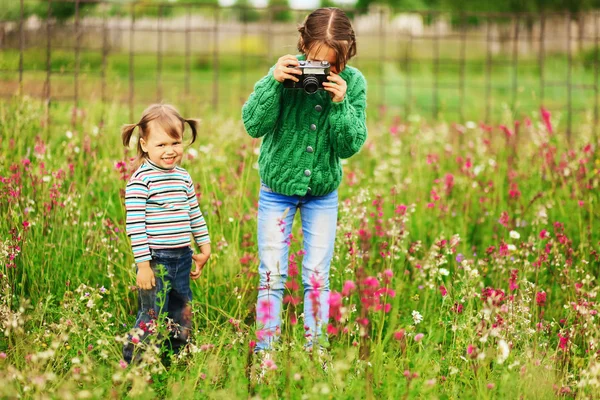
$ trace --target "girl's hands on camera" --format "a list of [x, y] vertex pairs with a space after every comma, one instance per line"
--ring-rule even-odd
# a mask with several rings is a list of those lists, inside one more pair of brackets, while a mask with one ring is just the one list
[[343, 79], [337, 74], [330, 72], [330, 74], [327, 78], [330, 82], [323, 82], [324, 90], [328, 91], [331, 97], [333, 102], [343, 102], [347, 89], [347, 85], [344, 79]]
[[303, 73], [298, 69], [293, 67], [300, 65], [296, 57], [288, 54], [283, 56], [279, 58], [273, 71], [273, 75], [276, 80], [281, 83], [286, 79], [290, 79], [298, 83], [299, 79], [294, 75], [300, 75]]

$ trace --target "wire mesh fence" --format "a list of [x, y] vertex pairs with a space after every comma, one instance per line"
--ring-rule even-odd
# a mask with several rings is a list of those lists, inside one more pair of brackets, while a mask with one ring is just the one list
[[[49, 106], [55, 102], [72, 102], [75, 109], [85, 101], [117, 102], [126, 105], [132, 117], [136, 107], [155, 101], [177, 102], [184, 109], [205, 109], [214, 112], [237, 112], [255, 83], [282, 54], [296, 54], [297, 26], [309, 11], [282, 8], [224, 7], [199, 3], [96, 0], [48, 0], [42, 12], [32, 17], [26, 11], [40, 1], [18, 0], [17, 16], [0, 21], [0, 96], [7, 97], [22, 94], [39, 97]], [[530, 14], [468, 13], [456, 14], [428, 11], [408, 11], [394, 13], [384, 7], [368, 10], [347, 10], [353, 21], [358, 41], [358, 56], [351, 62], [368, 77], [370, 109], [391, 109], [403, 116], [422, 114], [435, 119], [496, 121], [537, 111], [542, 106], [561, 114], [568, 132], [577, 121], [586, 120], [597, 127], [599, 120], [599, 12], [576, 15], [566, 13]], [[66, 20], [52, 14], [57, 4], [71, 4], [74, 13]], [[93, 3], [95, 8], [83, 7]]]

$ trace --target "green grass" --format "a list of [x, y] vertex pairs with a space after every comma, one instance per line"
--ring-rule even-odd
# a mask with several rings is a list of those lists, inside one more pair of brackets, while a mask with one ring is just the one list
[[[507, 109], [517, 118], [538, 113], [541, 104], [557, 113], [565, 114], [568, 109], [567, 60], [563, 55], [548, 55], [544, 67], [544, 81], [552, 83], [545, 85], [542, 99], [539, 63], [536, 58], [520, 56], [516, 72], [509, 61], [511, 56], [499, 55], [494, 57], [488, 86], [487, 68], [484, 55], [468, 57], [462, 68], [456, 58], [457, 48], [448, 44], [447, 56], [442, 54], [444, 60], [435, 71], [431, 57], [423, 48], [414, 50], [414, 59], [408, 66], [402, 55], [395, 61], [380, 63], [378, 58], [360, 57], [353, 62], [366, 76], [369, 86], [369, 103], [373, 111], [382, 105], [406, 117], [413, 112], [433, 118], [435, 113], [440, 120], [463, 122], [469, 120], [495, 122], [504, 120]], [[258, 55], [220, 54], [216, 61], [212, 54], [194, 55], [190, 58], [189, 92], [186, 96], [186, 60], [181, 54], [167, 54], [162, 57], [160, 74], [156, 54], [136, 54], [133, 63], [134, 88], [133, 93], [134, 103], [139, 104], [162, 100], [170, 102], [186, 97], [185, 107], [192, 103], [211, 110], [216, 101], [220, 114], [237, 117], [237, 111], [252, 89], [255, 82], [267, 72], [271, 62]], [[80, 69], [78, 81], [79, 95], [82, 100], [100, 99], [102, 95], [102, 73], [106, 76], [105, 95], [109, 101], [128, 103], [130, 92], [130, 61], [127, 53], [108, 54], [105, 71], [100, 51], [85, 51], [80, 54]], [[75, 92], [74, 72], [76, 63], [74, 51], [53, 50], [50, 62], [52, 96], [58, 100], [72, 98]], [[46, 50], [32, 48], [25, 51], [23, 59], [23, 77], [24, 93], [43, 97], [46, 78]], [[593, 89], [575, 87], [570, 90], [574, 124], [586, 123], [596, 102], [596, 95]], [[586, 52], [572, 61], [571, 82], [576, 85], [594, 85], [594, 68]], [[5, 87], [2, 93], [7, 94], [18, 92], [19, 72], [0, 72], [0, 79]], [[19, 51], [5, 50], [0, 61], [0, 69], [18, 71]], [[516, 73], [516, 92], [512, 89]], [[555, 86], [556, 81], [563, 86]]]
[[[427, 123], [427, 118], [414, 113], [407, 122], [398, 122], [393, 111], [372, 110], [367, 145], [344, 165], [345, 178], [340, 190], [339, 226], [331, 275], [331, 290], [340, 291], [346, 280], [360, 281], [361, 273], [377, 278], [379, 284], [396, 292], [378, 300], [391, 305], [389, 313], [361, 308], [361, 295], [355, 292], [343, 299], [344, 319], [334, 324], [349, 331], [330, 338], [331, 365], [327, 373], [303, 349], [303, 325], [284, 324], [281, 345], [274, 358], [279, 369], [269, 372], [263, 384], [250, 379], [258, 364], [249, 354], [249, 342], [255, 340], [254, 309], [257, 282], [256, 211], [259, 180], [255, 167], [258, 142], [245, 135], [240, 119], [197, 111], [186, 116], [203, 118], [203, 128], [196, 144], [197, 157], [184, 163], [199, 188], [201, 206], [213, 240], [213, 256], [194, 288], [193, 340], [189, 351], [166, 368], [151, 350], [141, 365], [121, 368], [121, 339], [133, 325], [136, 301], [133, 259], [124, 231], [123, 182], [114, 164], [127, 158], [119, 142], [119, 126], [129, 121], [128, 110], [119, 104], [83, 103], [74, 120], [69, 104], [50, 104], [51, 126], [43, 126], [45, 109], [37, 100], [17, 98], [0, 103], [0, 274], [0, 397], [177, 398], [236, 398], [252, 396], [263, 398], [546, 398], [569, 391], [576, 398], [593, 398], [597, 346], [600, 336], [597, 321], [596, 284], [599, 268], [598, 189], [600, 160], [596, 147], [584, 148], [592, 139], [592, 128], [582, 123], [569, 146], [564, 135], [564, 121], [552, 116], [556, 135], [549, 135], [539, 118], [508, 141], [499, 130], [487, 133], [469, 124], [461, 135], [450, 123]], [[497, 302], [481, 300], [484, 287], [502, 290], [507, 296]], [[300, 251], [301, 234], [297, 220], [291, 251]], [[358, 317], [369, 318], [367, 329], [359, 330]], [[545, 290], [547, 301], [539, 305], [535, 295]], [[412, 319], [413, 310], [424, 315], [419, 325]], [[394, 276], [386, 285], [383, 272], [390, 269]], [[510, 220], [504, 225], [498, 222], [505, 211]], [[563, 349], [558, 336], [569, 337]], [[413, 340], [417, 333], [425, 334], [420, 342]], [[284, 321], [294, 310], [286, 308]], [[449, 293], [442, 297], [441, 284]], [[508, 344], [507, 359], [501, 354]]]

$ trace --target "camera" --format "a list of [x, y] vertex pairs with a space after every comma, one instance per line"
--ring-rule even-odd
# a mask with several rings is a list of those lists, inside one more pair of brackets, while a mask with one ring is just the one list
[[313, 94], [319, 89], [323, 89], [323, 82], [329, 81], [326, 79], [330, 72], [330, 63], [327, 61], [308, 61], [300, 60], [298, 66], [296, 67], [302, 71], [302, 75], [298, 75], [297, 77], [300, 81], [296, 82], [290, 79], [285, 79], [283, 83], [284, 88], [297, 89], [303, 89], [308, 94]]

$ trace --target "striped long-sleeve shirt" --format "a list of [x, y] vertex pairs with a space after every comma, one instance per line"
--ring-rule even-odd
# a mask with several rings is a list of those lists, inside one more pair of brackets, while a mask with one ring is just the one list
[[192, 179], [186, 170], [180, 167], [169, 170], [159, 167], [147, 159], [132, 175], [126, 187], [125, 198], [126, 216], [126, 227], [127, 233], [130, 238], [134, 256], [136, 263], [151, 260], [150, 248], [157, 249], [184, 247], [190, 245], [190, 233], [194, 236], [196, 243], [200, 246], [210, 242], [208, 231], [204, 218], [199, 208]]

